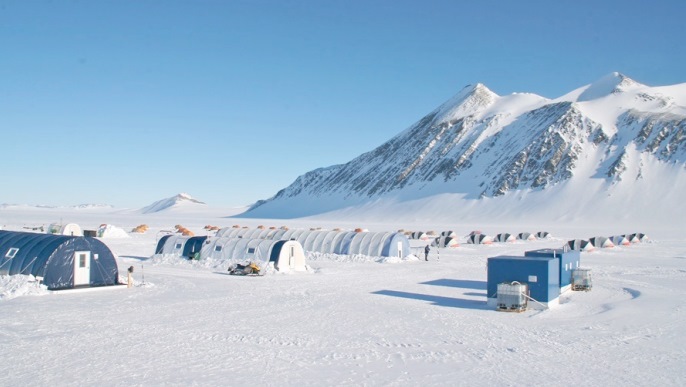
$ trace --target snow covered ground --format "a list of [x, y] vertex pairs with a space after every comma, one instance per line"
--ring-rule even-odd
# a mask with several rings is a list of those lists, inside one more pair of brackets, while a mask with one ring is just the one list
[[[657, 229], [625, 229], [620, 221], [611, 227], [581, 224], [521, 224], [513, 221], [496, 225], [458, 224], [451, 228], [461, 235], [479, 227], [486, 233], [550, 231], [552, 239], [487, 246], [463, 245], [457, 249], [433, 251], [429, 262], [413, 259], [396, 262], [320, 256], [308, 262], [312, 272], [248, 277], [227, 276], [225, 267], [171, 259], [151, 259], [159, 233], [179, 223], [201, 235], [206, 224], [223, 226], [356, 227], [365, 227], [373, 231], [407, 229], [442, 231], [448, 225], [382, 223], [367, 224], [319, 219], [280, 220], [238, 219], [177, 213], [147, 214], [48, 209], [8, 208], [0, 210], [0, 224], [6, 230], [23, 230], [63, 219], [91, 230], [106, 222], [129, 231], [142, 222], [151, 226], [146, 234], [130, 234], [130, 238], [102, 238], [118, 257], [121, 277], [133, 265], [136, 287], [92, 291], [47, 292], [22, 279], [4, 277], [0, 283], [0, 385], [314, 385], [554, 385], [624, 385], [685, 386], [686, 340], [682, 332], [686, 319], [686, 241], [680, 227]], [[569, 239], [645, 231], [652, 242], [582, 254], [582, 266], [592, 268], [594, 286], [591, 292], [565, 292], [557, 309], [516, 313], [497, 312], [486, 305], [486, 258], [502, 254], [522, 254], [527, 250], [560, 246]]]

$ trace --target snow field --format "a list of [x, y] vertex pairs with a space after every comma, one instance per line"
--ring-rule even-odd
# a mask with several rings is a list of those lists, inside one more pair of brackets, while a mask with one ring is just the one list
[[663, 240], [582, 254], [582, 266], [592, 268], [594, 288], [589, 292], [566, 292], [555, 309], [514, 313], [497, 312], [486, 306], [486, 258], [502, 254], [520, 255], [526, 250], [559, 246], [576, 235], [535, 241], [441, 249], [439, 260], [434, 249], [428, 262], [412, 259], [393, 263], [370, 259], [319, 256], [309, 261], [311, 272], [247, 277], [228, 276], [223, 265], [164, 259], [147, 259], [154, 250], [154, 232], [129, 238], [104, 240], [119, 256], [120, 275], [125, 276], [127, 266], [134, 266], [134, 288], [107, 292], [82, 292], [17, 297], [0, 301], [0, 344], [10, 350], [0, 351], [6, 372], [0, 373], [1, 385], [161, 385], [530, 385], [534, 384], [567, 385], [574, 380], [589, 385], [683, 385], [686, 354], [683, 335], [686, 252], [682, 240]]

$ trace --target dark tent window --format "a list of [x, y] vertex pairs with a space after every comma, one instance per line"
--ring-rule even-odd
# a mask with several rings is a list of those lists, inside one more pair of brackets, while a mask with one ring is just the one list
[[222, 250], [222, 246], [221, 245], [217, 245], [216, 247], [215, 245], [215, 251], [219, 252], [220, 251]]
[[248, 248], [248, 254], [254, 254], [255, 250], [255, 248]]
[[10, 248], [7, 253], [5, 257], [11, 259], [14, 258], [19, 250], [18, 248]]

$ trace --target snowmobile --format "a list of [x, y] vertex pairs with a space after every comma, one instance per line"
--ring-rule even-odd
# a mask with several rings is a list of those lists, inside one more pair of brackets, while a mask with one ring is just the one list
[[260, 275], [261, 269], [259, 265], [251, 261], [248, 265], [238, 264], [234, 264], [229, 266], [228, 270], [229, 274], [234, 275]]

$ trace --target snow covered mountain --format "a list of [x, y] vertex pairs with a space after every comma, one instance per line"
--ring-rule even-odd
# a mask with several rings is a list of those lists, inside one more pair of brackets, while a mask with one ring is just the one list
[[[525, 92], [500, 97], [481, 84], [467, 86], [452, 98], [407, 129], [377, 148], [346, 163], [308, 172], [270, 199], [258, 202], [242, 216], [257, 217], [298, 217], [343, 209], [368, 211], [372, 202], [376, 207], [416, 200], [447, 203], [462, 207], [468, 205], [484, 211], [482, 203], [507, 203], [508, 211], [519, 215], [530, 209], [532, 200], [542, 202], [542, 193], [555, 191], [557, 196], [546, 195], [547, 211], [556, 208], [558, 217], [581, 208], [592, 212], [599, 202], [609, 204], [613, 211], [622, 206], [672, 198], [674, 205], [686, 190], [686, 84], [649, 88], [619, 73], [613, 73], [554, 100]], [[436, 214], [465, 215], [465, 211], [444, 208]], [[581, 203], [578, 199], [559, 202], [563, 190], [568, 197], [583, 196], [587, 199]], [[447, 200], [446, 194], [458, 196], [461, 201]]]
[[177, 209], [182, 208], [187, 209], [190, 207], [194, 208], [201, 207], [205, 207], [205, 203], [193, 198], [188, 193], [180, 193], [175, 196], [157, 201], [141, 209], [140, 212], [144, 214], [155, 213], [172, 209]]

